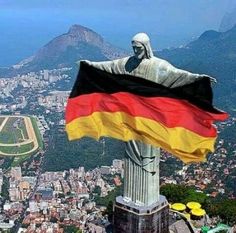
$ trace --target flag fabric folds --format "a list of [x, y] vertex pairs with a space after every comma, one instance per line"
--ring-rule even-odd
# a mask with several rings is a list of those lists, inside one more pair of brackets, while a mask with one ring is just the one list
[[79, 139], [85, 136], [91, 137], [98, 140], [100, 137], [105, 136], [111, 137], [125, 141], [134, 140], [139, 140], [143, 142], [157, 147], [161, 147], [179, 158], [185, 162], [197, 162], [204, 161], [207, 153], [214, 151], [214, 145], [217, 135], [217, 130], [213, 123], [216, 121], [223, 121], [228, 117], [227, 113], [221, 111], [213, 107], [212, 102], [212, 91], [209, 79], [207, 77], [184, 86], [173, 88], [168, 88], [145, 79], [127, 75], [115, 74], [109, 73], [98, 69], [83, 62], [81, 62], [79, 73], [67, 103], [66, 112], [66, 129], [69, 140]]

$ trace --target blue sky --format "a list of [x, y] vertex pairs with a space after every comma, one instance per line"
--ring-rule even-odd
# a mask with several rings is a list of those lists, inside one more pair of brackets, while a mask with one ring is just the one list
[[136, 33], [141, 31], [146, 32], [150, 35], [154, 49], [160, 49], [172, 46], [177, 46], [190, 41], [193, 37], [197, 37], [206, 30], [212, 29], [217, 30], [223, 15], [233, 7], [235, 0], [119, 0], [33, 0], [11, 0], [7, 1], [0, 0], [0, 53], [3, 55], [0, 59], [0, 66], [13, 64], [33, 54], [42, 46], [57, 35], [67, 32], [70, 26], [74, 24], [80, 24], [88, 27], [99, 33], [108, 41], [120, 47], [129, 49], [130, 45], [130, 38]]

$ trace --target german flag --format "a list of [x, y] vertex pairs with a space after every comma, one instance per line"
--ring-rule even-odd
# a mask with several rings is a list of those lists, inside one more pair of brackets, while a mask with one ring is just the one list
[[105, 136], [111, 137], [125, 141], [134, 140], [138, 140], [151, 145], [162, 148], [186, 162], [197, 162], [204, 161], [207, 153], [214, 151], [214, 144], [217, 136], [217, 132], [216, 128], [213, 124], [214, 121], [223, 121], [228, 117], [227, 113], [221, 111], [213, 107], [212, 102], [212, 91], [210, 82], [207, 77], [184, 86], [173, 88], [168, 88], [161, 85], [142, 78], [127, 75], [113, 74], [98, 69], [81, 61], [80, 69], [78, 76], [67, 103], [66, 114], [66, 129], [69, 140], [79, 139], [85, 136], [88, 136], [98, 140], [100, 137]]

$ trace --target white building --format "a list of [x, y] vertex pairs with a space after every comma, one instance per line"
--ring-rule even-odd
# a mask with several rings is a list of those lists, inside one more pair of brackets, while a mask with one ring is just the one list
[[11, 178], [12, 178], [16, 180], [21, 181], [22, 178], [21, 167], [12, 167], [11, 170]]

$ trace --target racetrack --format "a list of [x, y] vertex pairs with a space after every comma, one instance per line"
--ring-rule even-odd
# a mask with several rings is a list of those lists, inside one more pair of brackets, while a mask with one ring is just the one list
[[[39, 144], [37, 139], [36, 134], [33, 127], [30, 117], [27, 116], [1, 116], [2, 119], [4, 117], [4, 119], [1, 124], [0, 127], [0, 135], [7, 123], [10, 118], [23, 118], [24, 120], [25, 127], [28, 135], [28, 137], [26, 140], [23, 135], [23, 141], [15, 143], [2, 143], [1, 140], [1, 136], [0, 139], [0, 156], [20, 156], [30, 154], [37, 150], [39, 148]], [[20, 153], [4, 153], [2, 150], [1, 152], [1, 147], [19, 147], [19, 149], [22, 145], [26, 145], [31, 143], [33, 143], [34, 146], [33, 147], [31, 150], [22, 152]]]

